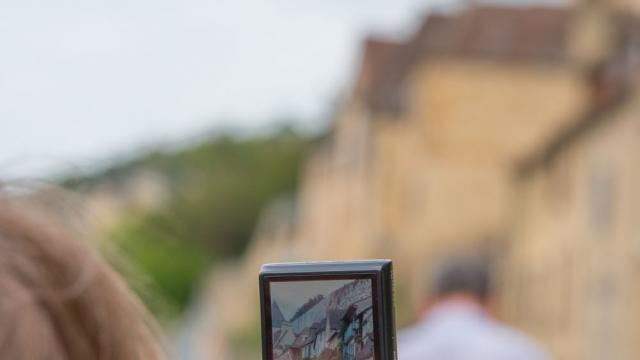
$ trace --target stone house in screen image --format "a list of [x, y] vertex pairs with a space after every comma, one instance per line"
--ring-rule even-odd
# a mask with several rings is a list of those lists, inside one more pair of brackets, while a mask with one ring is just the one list
[[352, 360], [368, 360], [373, 359], [374, 352], [373, 341], [373, 313], [370, 280], [355, 280], [325, 296], [320, 296], [310, 300], [312, 305], [303, 305], [290, 320], [281, 322], [281, 326], [273, 329], [273, 348], [275, 360], [320, 360], [329, 359]]

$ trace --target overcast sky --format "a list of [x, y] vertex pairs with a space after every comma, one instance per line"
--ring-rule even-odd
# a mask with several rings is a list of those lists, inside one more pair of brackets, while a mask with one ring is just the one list
[[181, 139], [210, 129], [229, 127], [249, 129], [262, 128], [282, 117], [293, 117], [305, 120], [305, 126], [316, 126], [338, 94], [344, 91], [356, 62], [359, 42], [370, 31], [392, 34], [410, 29], [427, 9], [461, 2], [453, 0], [3, 0], [0, 6], [0, 177], [42, 177], [54, 170], [88, 166], [117, 155], [122, 156], [147, 144]]
[[355, 281], [351, 279], [345, 280], [332, 280], [304, 281], [270, 282], [270, 293], [272, 301], [277, 302], [286, 320], [290, 320], [298, 309], [312, 298], [318, 295], [322, 295], [326, 297], [333, 291], [338, 289], [346, 284]]

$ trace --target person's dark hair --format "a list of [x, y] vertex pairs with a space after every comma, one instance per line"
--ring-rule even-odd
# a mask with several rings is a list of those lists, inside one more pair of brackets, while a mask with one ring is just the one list
[[433, 295], [438, 298], [457, 293], [464, 293], [469, 294], [483, 301], [487, 300], [490, 294], [490, 286], [489, 265], [487, 261], [476, 259], [457, 258], [446, 262], [436, 271], [435, 282], [433, 288]]

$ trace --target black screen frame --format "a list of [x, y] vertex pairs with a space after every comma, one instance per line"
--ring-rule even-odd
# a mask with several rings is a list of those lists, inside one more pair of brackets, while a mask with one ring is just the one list
[[370, 279], [374, 327], [374, 360], [396, 360], [395, 339], [395, 327], [393, 317], [393, 310], [391, 280], [391, 261], [387, 260], [373, 261], [337, 262], [315, 263], [281, 264], [264, 265], [259, 277], [262, 329], [262, 340], [263, 360], [273, 360], [273, 343], [271, 317], [271, 283], [276, 282], [316, 281], [329, 280], [347, 280]]

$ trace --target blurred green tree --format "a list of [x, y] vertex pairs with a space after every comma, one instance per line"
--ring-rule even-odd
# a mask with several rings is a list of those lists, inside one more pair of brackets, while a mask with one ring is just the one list
[[[171, 152], [153, 151], [90, 176], [66, 178], [63, 182], [64, 186], [84, 190], [105, 182], [122, 185], [138, 171], [149, 170], [161, 175], [167, 180], [169, 196], [159, 207], [142, 213], [121, 214], [121, 219], [108, 235], [115, 240], [126, 259], [151, 280], [152, 286], [173, 309], [181, 309], [187, 304], [194, 289], [207, 269], [214, 263], [240, 256], [247, 246], [261, 211], [270, 200], [294, 191], [300, 166], [312, 142], [311, 138], [284, 127], [271, 134], [245, 138], [226, 135], [217, 135], [190, 147]], [[150, 296], [142, 294], [152, 310], [158, 312], [160, 308]]]

